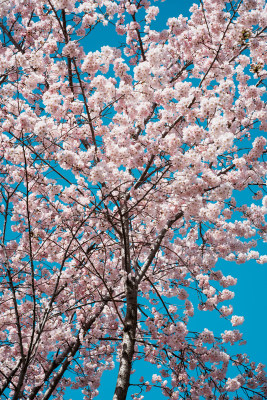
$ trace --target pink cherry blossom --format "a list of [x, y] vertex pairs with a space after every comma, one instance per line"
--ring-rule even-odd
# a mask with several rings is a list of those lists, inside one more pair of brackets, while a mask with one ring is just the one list
[[244, 320], [244, 317], [243, 316], [239, 316], [233, 315], [231, 318], [232, 327], [233, 326], [237, 326], [243, 324]]
[[[2, 222], [0, 246], [0, 397], [10, 400], [42, 400], [63, 399], [76, 389], [82, 399], [91, 400], [103, 392], [101, 377], [113, 369], [118, 371], [113, 394], [110, 387], [104, 387], [104, 393], [115, 400], [144, 399], [147, 392], [169, 399], [225, 399], [230, 391], [255, 399], [266, 397], [266, 380], [262, 364], [257, 365], [235, 346], [246, 344], [241, 331], [232, 328], [243, 323], [245, 317], [235, 315], [229, 300], [238, 299], [238, 289], [228, 290], [237, 284], [236, 269], [228, 273], [223, 271], [233, 264], [253, 263], [252, 275], [267, 259], [259, 245], [266, 235], [266, 140], [262, 132], [266, 129], [265, 81], [266, 77], [266, 6], [263, 0], [247, 0], [234, 3], [227, 0], [202, 0], [190, 7], [190, 16], [170, 17], [162, 29], [157, 23], [161, 17], [161, 5], [153, 1], [123, 0], [15, 0], [2, 2], [0, 9], [0, 172], [1, 190], [0, 217]], [[224, 328], [221, 334], [216, 325], [193, 329], [194, 318], [204, 312], [218, 318]], [[139, 365], [147, 365], [141, 378]]]

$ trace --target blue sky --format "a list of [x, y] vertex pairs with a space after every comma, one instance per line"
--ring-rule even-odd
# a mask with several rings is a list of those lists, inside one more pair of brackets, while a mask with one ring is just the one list
[[[246, 352], [250, 356], [251, 361], [260, 362], [267, 362], [267, 356], [266, 333], [267, 328], [266, 307], [267, 276], [266, 267], [258, 264], [254, 261], [250, 261], [245, 264], [238, 265], [234, 263], [225, 262], [221, 260], [217, 265], [217, 269], [221, 269], [225, 276], [229, 274], [238, 278], [238, 283], [233, 289], [236, 294], [234, 299], [229, 302], [225, 302], [226, 305], [232, 304], [234, 307], [234, 315], [243, 315], [245, 318], [245, 323], [239, 328], [243, 333], [245, 341], [247, 339], [247, 345], [235, 349], [236, 353]], [[161, 9], [157, 22], [151, 27], [157, 29], [164, 29], [166, 22], [169, 17], [177, 17], [180, 13], [185, 16], [189, 16], [189, 9], [193, 2], [189, 1], [166, 0], [165, 2], [160, 2], [154, 3]], [[189, 326], [191, 330], [202, 331], [205, 327], [217, 333], [223, 332], [226, 329], [231, 329], [231, 323], [217, 317], [217, 313], [197, 311]], [[109, 29], [108, 27], [97, 29], [88, 36], [84, 51], [95, 51], [105, 45], [115, 46], [121, 38], [116, 35], [113, 28]], [[105, 372], [101, 381], [100, 393], [97, 399], [104, 400], [108, 398], [112, 398], [116, 380], [116, 370]], [[146, 364], [141, 362], [133, 367], [138, 370], [137, 375], [145, 374], [148, 370]], [[72, 391], [65, 395], [66, 400], [70, 398], [77, 400], [81, 398], [81, 394], [76, 391]], [[145, 400], [151, 400], [157, 393], [157, 398], [163, 398], [161, 392], [156, 392], [152, 391], [149, 393], [145, 393]], [[239, 194], [239, 199], [246, 204], [246, 195], [243, 195], [243, 199]], [[259, 247], [260, 252], [264, 253], [264, 247], [261, 243]], [[149, 372], [148, 379], [151, 377]]]

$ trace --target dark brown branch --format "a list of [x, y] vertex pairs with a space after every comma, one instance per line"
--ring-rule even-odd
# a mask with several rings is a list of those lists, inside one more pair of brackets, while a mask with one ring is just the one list
[[1, 21], [0, 24], [0, 26], [5, 34], [7, 35], [10, 41], [11, 41], [18, 51], [24, 54], [25, 52], [25, 51], [19, 43], [14, 39], [12, 35], [4, 25]]
[[162, 241], [170, 227], [179, 219], [183, 216], [183, 212], [179, 211], [173, 218], [168, 221], [167, 221], [166, 225], [161, 231], [155, 241], [155, 243], [146, 261], [138, 274], [137, 279], [137, 283], [139, 284], [145, 275], [153, 260], [160, 247]]

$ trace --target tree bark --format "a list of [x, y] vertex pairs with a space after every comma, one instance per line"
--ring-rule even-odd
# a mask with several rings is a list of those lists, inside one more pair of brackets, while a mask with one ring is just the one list
[[124, 327], [122, 345], [122, 350], [119, 369], [117, 381], [114, 395], [112, 400], [125, 400], [126, 398], [130, 382], [130, 377], [132, 366], [132, 362], [134, 353], [135, 339], [137, 323], [137, 287], [134, 279], [127, 278], [126, 287], [126, 295], [127, 305], [126, 314], [124, 322]]

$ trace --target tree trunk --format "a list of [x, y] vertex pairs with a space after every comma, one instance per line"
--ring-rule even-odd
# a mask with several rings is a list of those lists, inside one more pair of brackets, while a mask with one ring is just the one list
[[113, 400], [125, 400], [126, 398], [130, 382], [130, 377], [132, 365], [132, 361], [134, 353], [135, 338], [137, 323], [137, 288], [134, 280], [127, 278], [126, 287], [126, 293], [127, 305], [126, 316], [124, 322], [124, 327], [122, 345], [122, 350], [119, 369], [117, 381], [114, 395]]

